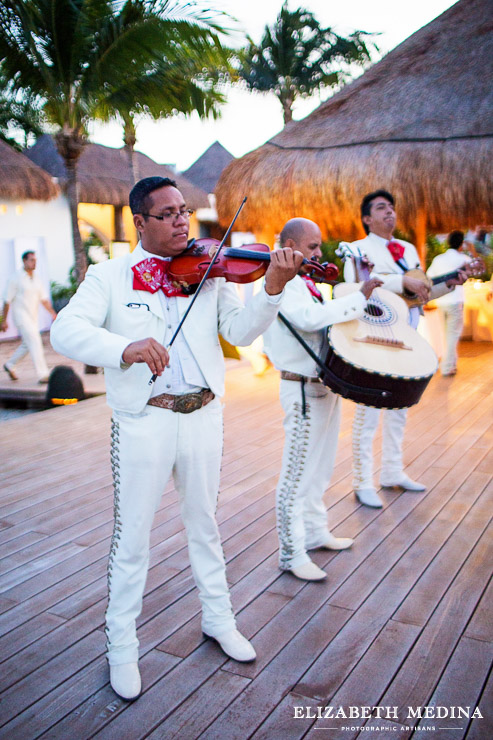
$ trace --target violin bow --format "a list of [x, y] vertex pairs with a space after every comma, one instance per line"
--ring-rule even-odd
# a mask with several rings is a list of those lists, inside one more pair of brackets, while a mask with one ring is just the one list
[[[194, 303], [200, 292], [212, 268], [217, 260], [222, 249], [243, 207], [247, 200], [247, 197], [244, 197], [221, 242], [199, 284], [188, 307], [178, 325], [170, 341], [166, 347], [168, 351], [174, 342], [180, 331], [192, 308]], [[147, 385], [152, 385], [159, 375], [153, 374]]]

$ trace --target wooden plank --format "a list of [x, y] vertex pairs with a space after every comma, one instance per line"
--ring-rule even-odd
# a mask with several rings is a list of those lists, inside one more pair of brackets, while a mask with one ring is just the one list
[[[434, 718], [420, 720], [418, 724], [419, 731], [425, 732], [433, 726], [433, 740], [449, 740], [452, 736], [459, 739], [465, 737], [469, 723], [469, 718], [478, 706], [482, 716], [486, 718], [490, 709], [480, 698], [485, 680], [491, 668], [493, 656], [493, 645], [467, 638], [461, 638], [444, 672], [440, 678], [440, 682], [429, 701], [429, 705], [433, 708]], [[487, 719], [481, 723], [485, 738], [492, 736], [493, 726]], [[467, 712], [466, 716], [460, 714], [459, 707]]]
[[90, 662], [99, 654], [100, 639], [98, 634], [92, 633], [52, 659], [3, 692], [0, 708], [0, 726], [6, 723], [27, 707], [33, 704]]
[[[330, 697], [327, 703], [334, 707], [343, 707], [346, 713], [349, 714], [349, 707], [356, 707], [361, 714], [361, 707], [381, 706], [380, 700], [393, 677], [406, 658], [419, 633], [419, 628], [413, 625], [405, 625], [389, 620], [361, 659], [335, 694]], [[319, 736], [318, 731], [331, 728], [330, 740], [351, 740], [357, 737], [360, 732], [346, 729], [348, 725], [358, 725], [364, 722], [338, 718], [338, 719], [320, 719], [311, 723], [312, 727], [305, 737], [311, 740]], [[298, 684], [295, 691], [305, 700], [302, 691], [302, 684]], [[305, 722], [305, 730], [309, 723]], [[327, 664], [326, 670], [331, 670]]]
[[[458, 525], [433, 561], [430, 566], [416, 584], [411, 594], [403, 602], [394, 615], [394, 619], [424, 626], [436, 605], [461, 567], [487, 526], [493, 498], [493, 481], [486, 488], [466, 516], [461, 519], [456, 507], [451, 509], [452, 521], [456, 518]], [[468, 480], [473, 482], [471, 492], [481, 490], [481, 481], [477, 481], [477, 476], [484, 475], [472, 473]], [[436, 521], [438, 527], [443, 523], [443, 517], [438, 517], [430, 526], [430, 531]], [[475, 501], [472, 494], [471, 504]], [[465, 490], [463, 486], [461, 492]]]
[[[449, 478], [446, 485], [442, 487], [437, 486], [434, 491], [421, 501], [410, 516], [391, 535], [386, 538], [336, 593], [330, 603], [355, 610], [376, 586], [376, 579], [382, 580], [402, 554], [420, 537], [419, 547], [415, 547], [412, 552], [420, 562], [425, 558], [431, 561], [452, 532], [468, 513], [472, 503], [479, 497], [488, 479], [482, 474], [472, 473], [455, 494], [451, 497], [456, 482]], [[488, 502], [491, 498], [487, 496], [472, 523], [472, 537], [478, 538], [484, 529], [484, 521], [479, 518], [487, 511]], [[414, 596], [408, 600], [411, 608], [414, 604]]]
[[465, 636], [478, 640], [482, 640], [488, 642], [493, 642], [493, 581], [491, 581], [484, 593], [465, 631]]
[[[10, 721], [4, 728], [5, 736], [12, 740], [27, 740], [34, 737], [59, 738], [63, 740], [74, 737], [74, 727], [77, 727], [77, 738], [90, 738], [92, 726], [97, 728], [110, 721], [118, 714], [131, 707], [128, 703], [116, 697], [109, 684], [109, 673], [106, 659], [101, 656], [96, 659], [73, 674], [38, 701], [27, 708]], [[142, 658], [140, 664], [144, 691], [169, 672], [177, 663], [177, 659], [163, 653], [152, 652]]]
[[493, 673], [491, 671], [479, 701], [481, 708], [482, 718], [476, 718], [471, 721], [465, 740], [484, 740], [493, 736]]
[[143, 694], [135, 704], [131, 705], [131, 711], [126, 711], [112, 718], [111, 722], [98, 730], [98, 740], [114, 740], [114, 738], [131, 738], [137, 740], [144, 737], [155, 728], [175, 710], [206, 681], [213, 676], [224, 661], [224, 657], [215, 651], [211, 643], [207, 643], [189, 657], [182, 661], [163, 678], [159, 680]]
[[318, 655], [325, 649], [347, 618], [347, 611], [326, 605], [319, 610], [314, 617], [288, 644], [277, 656], [250, 684], [228, 708], [201, 736], [201, 740], [237, 740], [249, 737], [265, 720], [285, 695], [287, 686], [292, 686], [299, 675], [303, 673]]
[[56, 660], [66, 652], [76, 649], [78, 643], [90, 639], [91, 646], [98, 651], [92, 656], [91, 660], [104, 651], [104, 637], [95, 629], [102, 625], [104, 613], [103, 604], [95, 606], [70, 622], [64, 622], [13, 656], [3, 661], [0, 677], [0, 690], [6, 690], [6, 695], [20, 682], [29, 680], [29, 676], [39, 671], [43, 671], [43, 666], [49, 665], [52, 660]]
[[189, 738], [197, 738], [250, 683], [248, 679], [218, 671], [190, 696], [166, 719], [158, 724], [155, 730], [144, 737], [154, 740], [162, 740], [165, 736], [166, 740]]
[[29, 629], [26, 629], [24, 625], [17, 625], [13, 624], [13, 629], [6, 635], [0, 638], [0, 654], [2, 663], [8, 658], [17, 655], [26, 647], [33, 644], [43, 636], [53, 630], [57, 627], [65, 623], [65, 620], [55, 615], [47, 613], [42, 613], [32, 618], [29, 622]]
[[[421, 540], [417, 540], [414, 546], [405, 558], [401, 558], [387, 576], [371, 594], [361, 606], [356, 598], [354, 602], [359, 608], [330, 646], [303, 678], [301, 692], [305, 695], [325, 699], [333, 695], [342, 683], [346, 675], [351, 671], [400, 604], [405, 595], [410, 592], [414, 584], [428, 565], [434, 553], [428, 549], [421, 547]], [[324, 681], [320, 678], [328, 673], [323, 667], [330, 665], [330, 673]], [[399, 702], [386, 702], [386, 706], [395, 705]]]
[[433, 692], [450, 655], [459, 639], [490, 576], [493, 564], [493, 548], [491, 542], [491, 532], [486, 532], [476, 546], [446, 594], [431, 617], [406, 662], [397, 675], [382, 700], [383, 705], [403, 708], [410, 706], [425, 706]]

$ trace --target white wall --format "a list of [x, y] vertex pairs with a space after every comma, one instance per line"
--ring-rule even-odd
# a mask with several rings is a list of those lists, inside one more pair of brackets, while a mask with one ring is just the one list
[[[74, 262], [69, 208], [65, 196], [61, 195], [51, 201], [22, 200], [16, 201], [0, 198], [0, 295], [2, 306], [6, 283], [13, 272], [22, 267], [21, 254], [29, 248], [37, 253], [37, 272], [49, 294], [49, 284], [52, 280], [65, 284], [68, 280], [68, 273]], [[40, 329], [47, 329], [51, 323], [49, 314], [40, 306]], [[18, 335], [9, 314], [9, 331], [0, 334], [0, 339]]]

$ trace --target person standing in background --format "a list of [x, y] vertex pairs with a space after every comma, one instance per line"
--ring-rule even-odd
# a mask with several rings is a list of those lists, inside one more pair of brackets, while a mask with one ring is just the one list
[[15, 381], [18, 377], [14, 370], [15, 365], [29, 352], [33, 361], [39, 383], [47, 383], [49, 372], [44, 353], [40, 332], [38, 326], [38, 311], [40, 303], [49, 312], [52, 318], [56, 319], [56, 313], [40, 280], [35, 273], [36, 265], [36, 256], [34, 251], [27, 251], [22, 255], [23, 267], [15, 273], [8, 282], [5, 294], [2, 315], [0, 319], [0, 331], [4, 331], [8, 328], [7, 317], [11, 305], [14, 322], [22, 338], [21, 344], [3, 367], [11, 379]]
[[[464, 289], [462, 285], [458, 285], [450, 292], [436, 299], [437, 304], [444, 321], [446, 346], [445, 353], [441, 363], [441, 371], [443, 376], [452, 376], [456, 374], [458, 357], [457, 348], [463, 327]], [[463, 267], [471, 261], [470, 257], [462, 253], [464, 242], [464, 232], [455, 230], [450, 233], [447, 240], [449, 248], [443, 253], [436, 256], [433, 260], [427, 272], [428, 277], [432, 278], [447, 274]]]

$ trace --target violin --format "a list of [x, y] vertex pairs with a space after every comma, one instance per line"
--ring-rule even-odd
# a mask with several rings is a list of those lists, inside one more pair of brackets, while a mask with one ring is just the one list
[[[210, 278], [222, 277], [231, 282], [240, 283], [247, 283], [255, 281], [266, 273], [270, 260], [271, 250], [266, 244], [249, 244], [235, 248], [231, 247], [223, 249], [215, 261], [208, 275]], [[197, 240], [193, 240], [182, 254], [172, 259], [169, 265], [168, 272], [169, 279], [186, 293], [192, 294], [208, 269], [220, 244], [218, 240], [211, 238], [202, 238]], [[317, 282], [331, 283], [338, 277], [338, 268], [330, 263], [321, 264], [313, 260], [309, 260], [305, 258], [301, 264], [308, 266], [305, 272]]]

